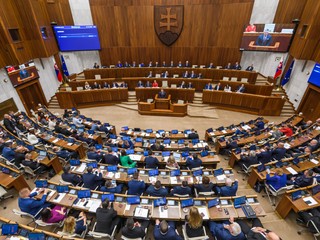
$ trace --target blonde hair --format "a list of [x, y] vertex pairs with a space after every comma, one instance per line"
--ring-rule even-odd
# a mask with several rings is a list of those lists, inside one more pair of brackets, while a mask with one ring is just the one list
[[275, 171], [275, 172], [278, 176], [282, 176], [283, 174], [283, 170], [281, 168], [277, 168]]
[[189, 226], [194, 229], [201, 227], [202, 225], [203, 218], [202, 217], [199, 213], [198, 208], [194, 207], [191, 207], [189, 212], [188, 223]]
[[172, 156], [170, 156], [167, 161], [168, 162], [166, 163], [171, 165], [176, 163], [175, 158]]
[[75, 230], [76, 222], [75, 218], [73, 216], [69, 216], [65, 221], [63, 229], [63, 232], [71, 234], [73, 234]]

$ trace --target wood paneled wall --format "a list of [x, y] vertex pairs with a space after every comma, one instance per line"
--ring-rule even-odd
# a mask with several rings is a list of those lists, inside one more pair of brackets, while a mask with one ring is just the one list
[[307, 0], [301, 19], [300, 23], [293, 41], [292, 45], [290, 49], [290, 53], [294, 58], [301, 59], [309, 60], [320, 61], [320, 56], [319, 52], [320, 46], [319, 47], [320, 41], [320, 36], [319, 32], [320, 26], [320, 0]]
[[[94, 24], [98, 26], [101, 43], [100, 57], [102, 65], [108, 65], [113, 64], [120, 60], [130, 62], [134, 61], [147, 63], [151, 60], [156, 61], [176, 62], [189, 60], [190, 64], [207, 64], [212, 62], [216, 65], [224, 65], [229, 62], [235, 62], [240, 60], [242, 54], [239, 50], [244, 26], [249, 22], [253, 6], [254, 0], [157, 0], [153, 1], [147, 0], [90, 0], [92, 15]], [[166, 6], [169, 5], [184, 5], [184, 24], [182, 32], [178, 40], [169, 48], [161, 42], [156, 35], [154, 27], [154, 5]]]
[[302, 112], [305, 119], [306, 120], [310, 120], [314, 121], [319, 118], [320, 118], [320, 100], [319, 102], [320, 96], [320, 88], [315, 86], [311, 84], [309, 84], [307, 89], [302, 99], [298, 108], [298, 112]]
[[276, 13], [274, 19], [274, 23], [291, 23], [293, 19], [300, 19], [304, 10], [304, 8], [308, 0], [279, 0], [279, 2]]
[[46, 0], [46, 5], [49, 16], [51, 22], [54, 22], [58, 24], [56, 25], [74, 25], [74, 24], [70, 7], [69, 2], [69, 0]]

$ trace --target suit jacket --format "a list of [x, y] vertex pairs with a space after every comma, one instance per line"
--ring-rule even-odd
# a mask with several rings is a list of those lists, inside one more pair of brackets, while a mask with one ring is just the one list
[[141, 82], [140, 84], [138, 81], [137, 87], [144, 87], [144, 84]]
[[260, 34], [256, 40], [256, 45], [263, 46], [270, 46], [270, 45], [272, 41], [272, 39], [271, 35], [267, 35], [265, 38], [263, 33], [262, 35], [261, 33], [261, 36]]
[[216, 188], [218, 193], [218, 195], [223, 196], [223, 197], [226, 196], [226, 197], [229, 196], [236, 196], [236, 194], [238, 187], [238, 183], [236, 180], [232, 186], [228, 186], [218, 187]]
[[80, 178], [78, 175], [70, 173], [63, 173], [61, 176], [63, 181], [69, 182], [73, 184], [74, 186], [80, 183], [81, 182], [82, 182], [81, 176]]
[[28, 213], [34, 216], [43, 206], [45, 203], [47, 196], [47, 194], [44, 194], [40, 200], [37, 200], [33, 198], [19, 198], [18, 201], [19, 209], [20, 207], [21, 211]]
[[287, 176], [286, 174], [280, 175], [282, 176], [275, 175], [271, 177], [269, 174], [267, 174], [266, 179], [266, 183], [270, 185], [276, 190], [280, 189], [281, 188], [286, 186], [287, 180]]
[[285, 148], [277, 148], [273, 150], [272, 154], [272, 158], [275, 158], [276, 160], [280, 160], [285, 156], [286, 150]]
[[95, 159], [96, 161], [100, 161], [102, 159], [103, 155], [93, 151], [88, 151], [87, 153], [87, 157], [90, 159]]
[[154, 230], [154, 236], [155, 240], [182, 240], [183, 238], [177, 234], [174, 228], [169, 226], [167, 233], [163, 234], [161, 233], [159, 225], [155, 225]]
[[213, 191], [214, 185], [211, 181], [208, 185], [209, 186], [206, 186], [202, 184], [196, 184], [194, 187], [197, 189], [198, 193], [201, 192], [209, 192]]
[[224, 89], [220, 86], [217, 85], [212, 89], [217, 90], [222, 90]]
[[146, 168], [157, 168], [158, 166], [159, 161], [158, 160], [157, 158], [150, 156], [149, 156], [145, 158]]
[[245, 87], [241, 87], [241, 85], [237, 90], [237, 92], [239, 92], [243, 93], [245, 91]]
[[13, 122], [6, 118], [3, 120], [3, 123], [6, 129], [11, 132], [11, 133], [15, 131], [15, 127], [13, 123]]
[[213, 222], [213, 221], [209, 223], [209, 226], [210, 230], [215, 237], [219, 240], [242, 240], [246, 239], [245, 234], [241, 232], [238, 236], [232, 236], [230, 232], [226, 229], [224, 227], [222, 223]]
[[188, 84], [187, 87], [188, 88], [193, 88], [193, 85], [192, 84]]
[[151, 185], [147, 188], [146, 192], [148, 195], [153, 196], [160, 197], [164, 197], [168, 195], [168, 192], [166, 188], [162, 187], [160, 189], [156, 189], [153, 185]]
[[210, 90], [214, 89], [213, 88], [212, 85], [207, 84], [205, 87], [205, 89]]
[[105, 164], [116, 165], [119, 163], [119, 158], [112, 154], [107, 154], [103, 156], [103, 161]]
[[176, 194], [183, 195], [188, 194], [190, 196], [192, 195], [192, 191], [190, 187], [175, 186], [173, 189], [174, 190], [170, 193], [173, 195]]
[[166, 92], [161, 92], [161, 90], [158, 94], [158, 98], [166, 98], [167, 96]]
[[193, 132], [189, 134], [188, 135], [188, 139], [198, 139], [199, 137], [199, 135], [197, 133]]
[[246, 69], [246, 71], [253, 71], [254, 68], [252, 66], [248, 66]]
[[186, 162], [186, 166], [190, 169], [194, 168], [198, 168], [198, 167], [202, 166], [202, 160], [198, 158], [194, 159], [193, 159], [189, 157], [190, 158], [187, 158]]
[[250, 230], [247, 234], [247, 240], [266, 240], [266, 239], [262, 234], [253, 232], [251, 229]]
[[101, 185], [102, 175], [100, 172], [98, 175], [91, 173], [86, 173], [82, 175], [82, 177], [84, 185], [83, 187], [86, 188], [90, 188], [88, 189], [94, 190], [97, 186]]
[[130, 180], [128, 183], [128, 195], [140, 195], [144, 192], [145, 188], [145, 182], [143, 181], [134, 180]]
[[27, 160], [23, 160], [22, 163], [24, 166], [28, 166], [29, 167], [33, 170], [37, 169], [40, 165], [40, 163], [32, 161], [31, 159], [31, 161]]
[[272, 156], [272, 152], [268, 150], [269, 151], [260, 152], [262, 153], [257, 154], [258, 160], [260, 162], [263, 164], [267, 163], [271, 160]]
[[145, 230], [141, 227], [135, 227], [132, 229], [130, 229], [125, 226], [126, 227], [123, 227], [121, 231], [122, 231], [122, 235], [128, 238], [143, 238], [145, 235]]
[[113, 219], [117, 217], [117, 212], [112, 208], [106, 208], [108, 209], [102, 208], [98, 208], [96, 211], [96, 226], [95, 231], [105, 233], [111, 234], [113, 229], [111, 229]]
[[14, 159], [15, 155], [15, 154], [14, 150], [9, 147], [4, 147], [2, 151], [2, 153], [3, 157], [5, 157], [8, 161], [9, 159], [9, 161]]

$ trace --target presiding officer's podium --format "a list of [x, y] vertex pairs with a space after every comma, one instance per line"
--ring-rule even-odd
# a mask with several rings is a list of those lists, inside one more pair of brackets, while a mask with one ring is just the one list
[[144, 115], [155, 115], [172, 116], [176, 116], [181, 117], [187, 115], [187, 103], [181, 103], [183, 104], [175, 103], [171, 103], [171, 94], [170, 96], [169, 94], [167, 98], [159, 98], [157, 93], [154, 100], [156, 101], [150, 102], [138, 101], [138, 110], [139, 114]]
[[158, 109], [168, 109], [166, 110], [170, 109], [171, 95], [169, 94], [167, 98], [160, 98], [159, 99], [158, 94], [156, 94], [155, 99], [155, 108]]

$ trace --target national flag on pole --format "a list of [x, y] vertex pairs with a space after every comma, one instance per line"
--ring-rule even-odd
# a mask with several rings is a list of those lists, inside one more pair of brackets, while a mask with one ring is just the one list
[[59, 82], [62, 82], [63, 78], [61, 72], [56, 63], [55, 62], [54, 67], [57, 78]]
[[282, 72], [283, 63], [283, 59], [282, 57], [277, 68], [276, 72], [274, 76], [274, 79], [276, 79], [281, 76]]
[[291, 74], [294, 64], [295, 61], [293, 60], [290, 66], [290, 67], [286, 73], [285, 76], [282, 81], [281, 84], [283, 86], [287, 83], [289, 82], [291, 75]]
[[61, 61], [63, 73], [65, 76], [69, 76], [69, 74], [64, 58], [62, 54], [61, 56]]

